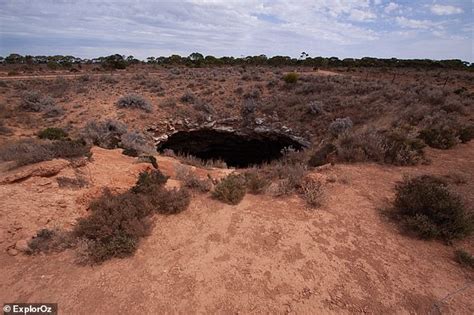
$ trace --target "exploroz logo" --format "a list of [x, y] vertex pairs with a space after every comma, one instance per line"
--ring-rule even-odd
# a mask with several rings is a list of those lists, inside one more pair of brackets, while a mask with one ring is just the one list
[[36, 314], [40, 314], [57, 315], [57, 304], [49, 303], [10, 303], [3, 306], [4, 315], [17, 314], [31, 315]]

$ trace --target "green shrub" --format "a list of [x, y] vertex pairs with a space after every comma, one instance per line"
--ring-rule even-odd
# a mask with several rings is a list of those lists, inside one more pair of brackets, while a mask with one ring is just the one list
[[460, 264], [463, 266], [471, 268], [474, 268], [474, 256], [471, 254], [463, 250], [456, 250], [455, 253], [455, 260]]
[[128, 191], [120, 194], [115, 194], [106, 189], [102, 195], [90, 204], [91, 215], [80, 219], [73, 232], [74, 236], [84, 241], [86, 245], [85, 254], [92, 263], [99, 263], [114, 257], [120, 258], [132, 255], [135, 251], [141, 238], [149, 234], [151, 227], [151, 218], [154, 213], [167, 214], [176, 214], [186, 209], [190, 203], [191, 195], [187, 189], [174, 189], [168, 190], [164, 187], [168, 178], [158, 170], [140, 173], [136, 185]]
[[41, 229], [28, 243], [28, 253], [30, 254], [54, 252], [58, 252], [66, 249], [72, 247], [74, 242], [73, 239], [69, 233], [57, 230]]
[[56, 128], [52, 127], [54, 128], [47, 128], [43, 130], [38, 133], [38, 137], [41, 139], [58, 140], [63, 140], [67, 138], [68, 137], [68, 133], [61, 128]]
[[297, 73], [293, 72], [289, 72], [283, 76], [283, 80], [288, 84], [295, 84], [298, 80], [299, 77]]
[[408, 228], [423, 238], [439, 238], [445, 240], [449, 240], [463, 237], [471, 233], [473, 226], [473, 217], [468, 214], [459, 196], [449, 190], [445, 181], [439, 178], [427, 175], [423, 175], [410, 179], [406, 179], [396, 185], [396, 197], [394, 203], [394, 208]]
[[220, 181], [215, 187], [213, 193], [213, 197], [219, 200], [229, 204], [234, 205], [238, 204], [242, 200], [246, 193], [245, 178], [240, 175], [230, 174]]
[[458, 135], [458, 131], [456, 129], [445, 126], [434, 126], [436, 127], [427, 128], [420, 131], [419, 137], [429, 146], [434, 148], [443, 149], [448, 149], [454, 146], [459, 143]]
[[137, 181], [134, 187], [130, 190], [135, 193], [140, 193], [145, 194], [150, 193], [154, 191], [156, 187], [160, 188], [164, 186], [169, 178], [169, 176], [164, 175], [160, 170], [156, 169], [149, 172], [145, 171], [140, 173]]

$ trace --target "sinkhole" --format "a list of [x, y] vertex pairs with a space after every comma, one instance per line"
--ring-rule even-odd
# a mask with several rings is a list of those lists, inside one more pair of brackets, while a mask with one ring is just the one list
[[168, 139], [158, 145], [158, 151], [162, 152], [168, 148], [177, 154], [182, 154], [191, 155], [204, 160], [214, 160], [219, 159], [225, 161], [228, 166], [241, 168], [260, 164], [274, 160], [282, 157], [282, 150], [291, 147], [296, 150], [300, 150], [305, 146], [291, 137], [277, 132], [235, 132], [211, 129], [202, 129], [204, 130], [181, 131], [175, 133], [168, 137]]

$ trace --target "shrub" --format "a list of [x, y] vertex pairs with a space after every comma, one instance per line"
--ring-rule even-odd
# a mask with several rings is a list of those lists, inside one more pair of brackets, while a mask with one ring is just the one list
[[80, 157], [86, 157], [90, 156], [90, 147], [81, 141], [54, 141], [35, 139], [24, 139], [4, 144], [0, 149], [0, 161], [16, 161], [16, 167], [50, 160], [57, 158], [62, 158], [66, 159]]
[[184, 186], [188, 188], [198, 190], [202, 192], [209, 192], [212, 188], [212, 182], [210, 178], [200, 179], [189, 167], [185, 166], [180, 166], [176, 168], [176, 178], [183, 182]]
[[56, 178], [56, 179], [60, 188], [80, 188], [87, 187], [89, 183], [87, 179], [85, 177], [81, 176], [74, 178], [60, 176]]
[[188, 90], [180, 97], [181, 102], [186, 103], [194, 103], [196, 100], [196, 98], [192, 92], [193, 91]]
[[32, 112], [40, 112], [50, 110], [56, 107], [56, 105], [53, 99], [47, 96], [45, 97], [41, 95], [37, 92], [25, 92], [22, 96], [20, 106], [21, 110]]
[[298, 80], [299, 77], [297, 73], [293, 72], [289, 72], [291, 73], [288, 73], [283, 76], [283, 80], [284, 80], [286, 84], [295, 84]]
[[473, 255], [463, 250], [456, 250], [455, 253], [455, 260], [460, 264], [463, 266], [471, 268], [474, 268], [474, 259]]
[[67, 138], [68, 137], [68, 133], [66, 131], [61, 128], [56, 128], [52, 127], [54, 128], [47, 128], [43, 130], [38, 133], [38, 137], [41, 139], [58, 140], [63, 140]]
[[308, 113], [309, 113], [313, 115], [320, 115], [324, 113], [324, 111], [322, 103], [318, 101], [312, 101], [307, 104]]
[[268, 180], [256, 172], [249, 172], [251, 171], [244, 173], [246, 186], [249, 192], [253, 194], [260, 194], [264, 193], [266, 189], [269, 185], [270, 184]]
[[121, 136], [127, 132], [127, 126], [123, 123], [116, 120], [109, 119], [100, 122], [94, 121], [89, 121], [84, 128], [82, 132], [82, 137], [87, 141], [89, 141], [98, 146], [104, 148], [108, 149], [112, 149], [117, 148], [120, 142]]
[[75, 227], [74, 232], [75, 236], [92, 241], [89, 251], [89, 255], [93, 262], [98, 263], [113, 257], [125, 257], [134, 253], [138, 244], [138, 240], [149, 233], [151, 226], [149, 217], [152, 213], [152, 207], [150, 207], [144, 195], [128, 192], [121, 194], [112, 194], [109, 190], [105, 190], [103, 194], [90, 205], [91, 214], [87, 217], [80, 219]]
[[384, 161], [387, 163], [397, 165], [415, 165], [422, 161], [426, 160], [425, 159], [423, 148], [425, 147], [424, 143], [418, 139], [409, 137], [399, 132], [391, 132], [386, 134], [385, 133], [384, 146], [385, 154]]
[[458, 136], [459, 140], [463, 143], [466, 143], [470, 141], [474, 138], [474, 126], [472, 125], [468, 125], [470, 126], [461, 126], [459, 130], [458, 131]]
[[301, 187], [304, 199], [307, 203], [310, 206], [315, 208], [321, 206], [322, 199], [323, 195], [322, 183], [314, 179], [308, 178], [303, 181]]
[[122, 135], [121, 136], [121, 140], [120, 145], [124, 150], [124, 154], [132, 156], [137, 156], [144, 153], [151, 153], [154, 151], [156, 151], [152, 142], [152, 139], [147, 138], [144, 134], [139, 132], [133, 131], [132, 132], [128, 132]]
[[459, 142], [457, 130], [453, 128], [445, 126], [438, 126], [434, 127], [425, 129], [420, 132], [419, 137], [424, 140], [425, 143], [431, 147], [441, 149], [448, 149], [454, 146]]
[[140, 173], [137, 181], [135, 185], [131, 190], [132, 192], [145, 194], [153, 192], [156, 187], [163, 187], [166, 183], [169, 177], [165, 175], [159, 170], [153, 170], [149, 172], [145, 171]]
[[45, 253], [52, 252], [58, 252], [73, 246], [74, 241], [70, 234], [59, 230], [41, 229], [28, 243], [28, 253], [33, 254], [39, 253], [41, 252]]
[[349, 130], [353, 127], [353, 123], [351, 119], [348, 117], [344, 117], [346, 118], [338, 118], [329, 125], [329, 132], [335, 137], [336, 137], [343, 133], [348, 131]]
[[459, 196], [449, 190], [445, 181], [436, 177], [427, 175], [423, 175], [411, 179], [407, 179], [397, 184], [394, 205], [396, 212], [401, 216], [402, 220], [408, 228], [423, 238], [438, 238], [446, 240], [461, 238], [467, 235], [472, 231], [473, 225], [473, 217], [468, 214]]
[[187, 188], [182, 188], [178, 189], [174, 188], [170, 190], [161, 189], [153, 196], [151, 196], [153, 202], [157, 207], [155, 210], [159, 213], [168, 215], [175, 214], [179, 213], [183, 211], [189, 206], [191, 199], [191, 194]]
[[151, 112], [152, 111], [152, 107], [149, 101], [148, 101], [141, 96], [134, 94], [129, 94], [119, 98], [119, 99], [116, 103], [117, 107], [122, 108], [130, 108], [139, 109], [143, 110], [147, 112]]
[[377, 162], [383, 162], [385, 153], [384, 144], [384, 138], [382, 134], [374, 130], [367, 130], [359, 134], [345, 133], [341, 134], [337, 143], [337, 155], [339, 159], [343, 161], [354, 162], [372, 161]]
[[224, 178], [216, 185], [214, 190], [212, 194], [214, 198], [229, 204], [234, 205], [238, 204], [242, 200], [246, 192], [245, 179], [242, 175], [230, 174]]
[[308, 160], [308, 165], [312, 167], [316, 167], [321, 166], [330, 162], [331, 158], [331, 156], [335, 155], [337, 152], [337, 148], [334, 144], [330, 143], [329, 143], [327, 144], [326, 144], [322, 147], [314, 152], [310, 158], [309, 162]]

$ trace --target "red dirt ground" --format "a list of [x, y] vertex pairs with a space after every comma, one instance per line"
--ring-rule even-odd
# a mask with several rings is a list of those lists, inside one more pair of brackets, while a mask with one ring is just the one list
[[[473, 273], [460, 267], [453, 259], [454, 248], [474, 249], [473, 237], [449, 246], [437, 241], [423, 241], [402, 234], [382, 213], [393, 197], [394, 184], [405, 175], [425, 173], [442, 175], [461, 173], [469, 182], [458, 187], [472, 204], [474, 168], [474, 142], [448, 151], [427, 150], [432, 163], [426, 166], [408, 167], [395, 167], [366, 164], [338, 165], [313, 172], [315, 176], [328, 179], [325, 185], [326, 198], [322, 207], [316, 210], [308, 209], [299, 197], [275, 198], [267, 195], [257, 196], [248, 194], [239, 205], [231, 206], [212, 199], [208, 194], [194, 194], [189, 209], [175, 216], [156, 216], [152, 234], [141, 242], [137, 253], [129, 259], [114, 259], [96, 267], [86, 267], [75, 264], [73, 250], [56, 254], [29, 256], [20, 253], [12, 257], [6, 252], [16, 241], [30, 237], [40, 228], [71, 228], [78, 217], [86, 214], [87, 201], [99, 194], [101, 188], [106, 186], [121, 190], [132, 186], [139, 172], [150, 165], [134, 163], [135, 159], [121, 155], [119, 150], [94, 149], [93, 162], [76, 169], [89, 177], [92, 186], [75, 190], [60, 188], [55, 180], [56, 176], [73, 176], [73, 168], [56, 161], [44, 163], [43, 169], [54, 169], [55, 164], [60, 163], [59, 173], [48, 177], [34, 176], [21, 181], [0, 185], [1, 267], [0, 302], [57, 302], [61, 314], [158, 313], [219, 313], [223, 314], [268, 313], [365, 313], [436, 314], [440, 312], [452, 314], [474, 314]], [[171, 158], [158, 157], [160, 168], [171, 176], [177, 162]], [[229, 171], [216, 169], [210, 171], [214, 177]], [[444, 298], [458, 289], [462, 291], [440, 302]], [[15, 174], [3, 173], [2, 179]]]

